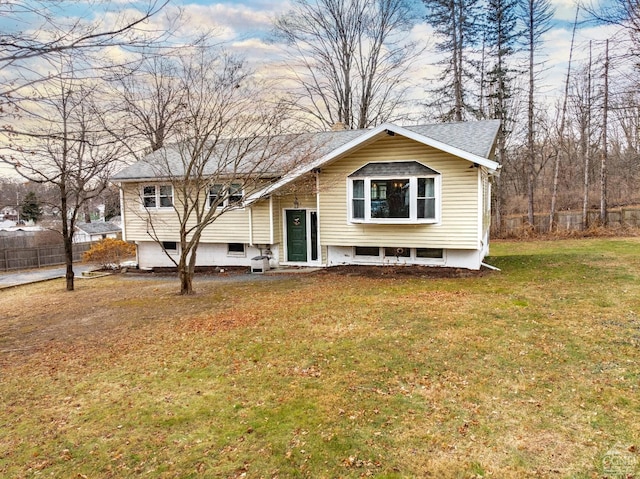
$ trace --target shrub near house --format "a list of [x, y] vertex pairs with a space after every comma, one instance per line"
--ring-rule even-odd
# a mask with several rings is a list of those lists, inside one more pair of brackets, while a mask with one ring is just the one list
[[111, 238], [107, 238], [93, 245], [90, 250], [84, 253], [83, 257], [83, 261], [87, 263], [94, 263], [98, 264], [104, 269], [119, 269], [122, 261], [135, 257], [136, 251], [136, 246], [121, 240]]

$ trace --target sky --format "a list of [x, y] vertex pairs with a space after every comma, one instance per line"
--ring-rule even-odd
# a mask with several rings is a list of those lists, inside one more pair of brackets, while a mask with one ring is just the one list
[[[286, 12], [291, 7], [288, 1], [266, 0], [212, 1], [200, 0], [192, 1], [184, 0], [174, 1], [169, 8], [175, 8], [179, 5], [190, 18], [189, 28], [199, 28], [216, 27], [221, 39], [227, 42], [229, 47], [243, 53], [249, 61], [266, 63], [282, 54], [282, 46], [268, 40], [273, 18]], [[553, 103], [562, 95], [568, 62], [573, 25], [576, 14], [576, 2], [572, 0], [550, 0], [555, 9], [552, 29], [543, 37], [543, 47], [540, 59], [544, 61], [544, 68], [539, 81], [540, 93], [549, 103]], [[585, 22], [586, 14], [582, 9], [579, 14], [580, 23], [576, 35], [576, 47], [574, 53], [574, 66], [588, 59], [588, 47], [591, 40], [594, 57], [604, 51], [604, 41], [615, 34], [615, 27], [599, 26]], [[425, 78], [433, 78], [436, 72], [434, 65], [437, 57], [432, 48], [427, 48], [424, 54], [417, 62], [413, 77], [416, 88], [413, 89], [414, 95], [420, 96], [424, 95]], [[418, 21], [410, 34], [412, 40], [425, 41], [433, 46], [434, 38], [432, 29], [423, 21]], [[610, 45], [613, 52], [617, 48], [624, 51], [625, 46], [617, 44]], [[416, 0], [416, 7], [420, 13], [422, 6], [422, 1]]]
[[[186, 37], [197, 31], [213, 30], [218, 40], [224, 43], [226, 49], [242, 54], [253, 67], [267, 75], [274, 71], [274, 65], [282, 56], [284, 47], [273, 40], [270, 34], [273, 19], [287, 11], [291, 5], [288, 1], [268, 0], [209, 1], [205, 0], [169, 0], [169, 4], [152, 19], [153, 28], [163, 29], [168, 25], [167, 17], [182, 9], [186, 19], [177, 33]], [[576, 4], [574, 0], [550, 0], [555, 8], [553, 27], [545, 34], [540, 60], [544, 60], [544, 67], [538, 79], [539, 98], [553, 105], [562, 97], [570, 48], [573, 24], [576, 13]], [[437, 72], [435, 65], [438, 57], [433, 48], [434, 38], [432, 29], [423, 21], [418, 21], [410, 33], [410, 39], [425, 42], [430, 45], [415, 63], [412, 75], [412, 103], [419, 106], [427, 97], [426, 90], [429, 78], [433, 79]], [[79, 0], [74, 8], [55, 12], [61, 20], [78, 15], [93, 16], [102, 19], [106, 24], [123, 13], [144, 8], [146, 0], [111, 0], [107, 13], [103, 2], [90, 0]], [[615, 35], [615, 28], [581, 23], [576, 35], [575, 66], [587, 59], [589, 41], [593, 42], [594, 58], [604, 50], [604, 40]], [[615, 42], [611, 50], [623, 51], [626, 47]], [[419, 13], [423, 7], [420, 0], [414, 0]], [[0, 166], [0, 176], [7, 171]], [[0, 19], [0, 29], [6, 20]], [[580, 17], [583, 21], [585, 17], [581, 11]]]

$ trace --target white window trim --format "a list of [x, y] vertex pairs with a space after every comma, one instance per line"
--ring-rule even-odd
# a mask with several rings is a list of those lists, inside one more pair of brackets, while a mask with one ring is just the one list
[[224, 188], [225, 187], [229, 188], [235, 184], [241, 186], [240, 195], [232, 195], [235, 196], [241, 196], [241, 200], [238, 202], [233, 204], [229, 204], [229, 195], [227, 194], [224, 199], [223, 202], [217, 205], [216, 209], [226, 208], [230, 209], [239, 210], [244, 210], [246, 205], [245, 204], [245, 190], [241, 183], [235, 183], [225, 184], [217, 183], [209, 186], [206, 193], [206, 205], [208, 209], [211, 209], [210, 202], [210, 192], [212, 187], [218, 185]]
[[[400, 175], [386, 176], [382, 175], [373, 177], [347, 178], [348, 204], [348, 223], [354, 224], [439, 224], [441, 220], [441, 207], [442, 199], [441, 174], [413, 176]], [[393, 180], [395, 179], [408, 179], [410, 183], [410, 218], [371, 218], [371, 180]], [[434, 178], [435, 206], [436, 211], [435, 218], [417, 218], [417, 204], [418, 178]], [[353, 182], [358, 180], [364, 180], [364, 192], [365, 214], [365, 218], [354, 218], [353, 213]]]
[[[140, 192], [142, 208], [148, 210], [168, 210], [173, 209], [175, 202], [175, 198], [173, 185], [164, 183], [165, 184], [142, 184], [141, 187]], [[160, 191], [161, 187], [167, 187], [171, 188], [171, 206], [161, 206], [161, 200]], [[144, 189], [148, 187], [153, 187], [155, 191], [155, 206], [145, 206], [145, 198], [149, 197], [151, 196], [145, 196]]]
[[[443, 248], [432, 248], [435, 249], [442, 249], [442, 258], [428, 258], [418, 257], [417, 252], [422, 247], [411, 247], [408, 248], [410, 252], [409, 256], [400, 256], [398, 261], [409, 261], [413, 264], [445, 264], [446, 262], [447, 249]], [[392, 255], [390, 256], [385, 255], [385, 247], [381, 247], [373, 246], [373, 248], [378, 248], [379, 254], [374, 256], [370, 255], [356, 255], [356, 246], [352, 246], [352, 257], [356, 263], [378, 263], [382, 262], [387, 263], [390, 259], [394, 259], [397, 257]]]

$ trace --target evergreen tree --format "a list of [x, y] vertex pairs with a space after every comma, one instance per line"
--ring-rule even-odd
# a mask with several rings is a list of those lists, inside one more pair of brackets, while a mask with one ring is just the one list
[[[518, 29], [518, 19], [517, 14], [518, 0], [488, 0], [486, 6], [486, 15], [484, 25], [484, 48], [488, 58], [489, 68], [484, 79], [487, 92], [488, 108], [486, 115], [493, 119], [499, 119], [501, 123], [496, 142], [496, 149], [497, 159], [501, 164], [505, 164], [506, 158], [507, 140], [512, 128], [514, 120], [512, 108], [513, 84], [516, 72], [510, 65], [511, 58], [516, 51], [516, 46], [522, 31]], [[499, 177], [496, 181], [495, 198], [495, 211], [498, 227], [501, 228], [502, 211], [505, 200]]]
[[36, 195], [33, 191], [29, 191], [22, 202], [20, 206], [21, 212], [21, 216], [24, 220], [29, 221], [37, 222], [42, 216], [42, 211], [40, 202]]
[[466, 85], [473, 84], [473, 65], [470, 57], [471, 49], [476, 46], [481, 29], [479, 0], [423, 0], [427, 13], [425, 19], [434, 29], [436, 33], [441, 39], [436, 45], [436, 49], [446, 55], [445, 59], [440, 63], [445, 66], [439, 80], [443, 83], [436, 91], [438, 98], [435, 105], [441, 110], [440, 119], [444, 121], [464, 121], [471, 113], [474, 117], [477, 109], [470, 103], [468, 89]]

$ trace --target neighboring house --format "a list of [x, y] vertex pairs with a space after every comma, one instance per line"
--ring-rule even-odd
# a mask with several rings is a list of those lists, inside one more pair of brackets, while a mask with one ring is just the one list
[[[264, 189], [249, 195], [238, 192], [238, 208], [225, 213], [206, 230], [197, 253], [197, 265], [250, 265], [252, 256], [269, 255], [271, 265], [330, 266], [346, 264], [414, 264], [478, 269], [489, 250], [490, 210], [490, 177], [498, 173], [500, 166], [492, 159], [499, 120], [485, 121], [403, 127], [387, 123], [372, 129], [333, 131], [306, 135], [306, 142], [317, 144], [314, 159], [288, 173], [272, 178]], [[148, 234], [149, 218], [161, 225], [159, 238], [168, 252], [177, 254], [179, 245], [174, 209], [174, 191], [167, 179], [154, 175], [154, 155], [120, 171], [113, 180], [121, 186], [123, 239], [137, 243], [139, 267], [146, 268], [172, 265], [160, 246]], [[216, 185], [212, 185], [210, 194], [215, 194]]]
[[122, 230], [120, 227], [110, 222], [93, 222], [89, 223], [77, 223], [73, 238], [73, 243], [81, 243], [99, 241], [108, 238], [117, 238], [121, 236]]

